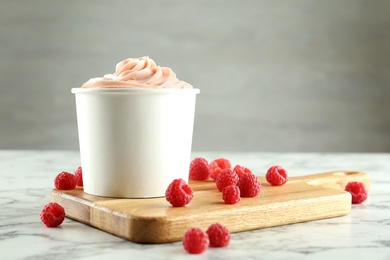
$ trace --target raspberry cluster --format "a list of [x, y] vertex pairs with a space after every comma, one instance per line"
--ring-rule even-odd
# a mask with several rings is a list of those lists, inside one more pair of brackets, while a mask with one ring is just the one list
[[[48, 227], [56, 227], [62, 224], [64, 220], [65, 216], [65, 209], [59, 204], [54, 202], [50, 202], [43, 207], [40, 213], [40, 218], [43, 223]], [[82, 175], [82, 168], [80, 165], [76, 170], [74, 174], [65, 171], [61, 172], [55, 177], [54, 181], [54, 185], [56, 189], [61, 190], [71, 190], [76, 188], [76, 186], [83, 186]]]
[[[242, 197], [254, 197], [258, 196], [261, 190], [261, 184], [258, 178], [254, 175], [250, 169], [240, 165], [236, 165], [232, 170], [230, 161], [225, 158], [219, 158], [208, 163], [206, 159], [200, 157], [195, 159], [190, 163], [189, 180], [207, 180], [211, 178], [215, 181], [217, 189], [221, 192], [223, 201], [227, 204], [234, 204], [239, 203]], [[187, 231], [183, 239], [184, 248], [188, 253], [197, 254], [204, 252], [208, 246], [213, 247], [224, 247], [229, 244], [230, 234], [227, 228], [217, 223], [210, 226], [206, 232], [198, 228], [192, 228]], [[280, 186], [285, 184], [288, 180], [288, 175], [286, 170], [280, 165], [276, 165], [270, 167], [267, 171], [265, 176], [268, 183], [272, 186]], [[363, 183], [355, 182], [350, 182], [344, 189], [352, 194], [352, 204], [361, 203], [367, 199], [367, 190]], [[178, 197], [183, 196], [178, 193]]]
[[214, 223], [208, 227], [207, 231], [203, 231], [202, 229], [194, 227], [190, 228], [184, 235], [182, 242], [184, 248], [188, 253], [193, 254], [199, 254], [204, 252], [209, 247], [227, 247], [230, 241], [230, 233], [226, 227], [219, 223]]
[[227, 204], [237, 204], [241, 199], [241, 197], [254, 197], [260, 194], [261, 184], [258, 178], [254, 175], [250, 169], [240, 165], [236, 165], [233, 169], [230, 161], [225, 158], [214, 159], [208, 164], [206, 159], [199, 157], [192, 160], [190, 165], [189, 178], [191, 180], [207, 180], [211, 178], [215, 181], [217, 189], [221, 192], [223, 201]]

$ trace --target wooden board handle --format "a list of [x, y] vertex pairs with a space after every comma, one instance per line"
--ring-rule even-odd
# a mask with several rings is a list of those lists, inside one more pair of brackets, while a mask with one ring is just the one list
[[341, 190], [345, 190], [345, 186], [350, 182], [354, 182], [355, 181], [364, 183], [368, 190], [370, 189], [370, 178], [368, 174], [364, 172], [344, 170], [342, 171], [337, 171], [315, 174], [306, 176], [294, 177], [288, 181], [295, 182], [304, 182], [310, 185]]

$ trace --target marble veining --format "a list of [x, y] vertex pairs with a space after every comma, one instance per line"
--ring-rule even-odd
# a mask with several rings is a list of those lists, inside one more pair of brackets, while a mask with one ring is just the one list
[[[232, 234], [231, 242], [228, 248], [218, 249], [208, 249], [204, 254], [191, 256], [191, 259], [340, 259], [390, 259], [390, 154], [296, 153], [248, 153], [196, 152], [193, 157], [202, 156], [209, 160], [221, 157], [227, 157], [235, 164], [241, 164], [250, 168], [258, 175], [263, 175], [270, 165], [281, 164], [289, 171], [290, 176], [297, 176], [336, 170], [357, 170], [369, 173], [371, 178], [371, 188], [368, 200], [360, 205], [352, 205], [352, 213], [341, 217], [262, 229]], [[47, 228], [40, 222], [39, 215], [40, 210], [50, 199], [50, 192], [53, 187], [53, 180], [59, 171], [74, 171], [79, 164], [79, 153], [75, 151], [12, 151], [2, 150], [0, 154], [0, 259], [156, 259], [182, 259], [188, 256], [180, 242], [155, 245], [148, 245], [133, 243], [99, 230], [66, 218], [60, 228]]]

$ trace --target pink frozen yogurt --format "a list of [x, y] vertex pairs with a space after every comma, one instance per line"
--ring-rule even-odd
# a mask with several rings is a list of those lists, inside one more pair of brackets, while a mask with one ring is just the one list
[[131, 58], [123, 60], [116, 65], [115, 73], [111, 74], [107, 74], [102, 77], [94, 78], [91, 79], [82, 85], [82, 88], [172, 88], [185, 89], [192, 88], [192, 85], [178, 79], [177, 79], [176, 75], [170, 68], [157, 66], [153, 60], [146, 56], [139, 58]]

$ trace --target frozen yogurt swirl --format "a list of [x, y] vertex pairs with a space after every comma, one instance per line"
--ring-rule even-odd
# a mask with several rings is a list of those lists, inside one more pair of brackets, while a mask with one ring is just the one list
[[177, 79], [176, 75], [170, 68], [157, 66], [155, 62], [148, 57], [142, 57], [140, 58], [131, 58], [123, 60], [116, 65], [115, 73], [111, 74], [107, 74], [102, 77], [93, 78], [82, 85], [82, 88], [180, 88], [178, 89], [187, 88], [185, 89], [192, 88], [192, 85], [178, 79]]

